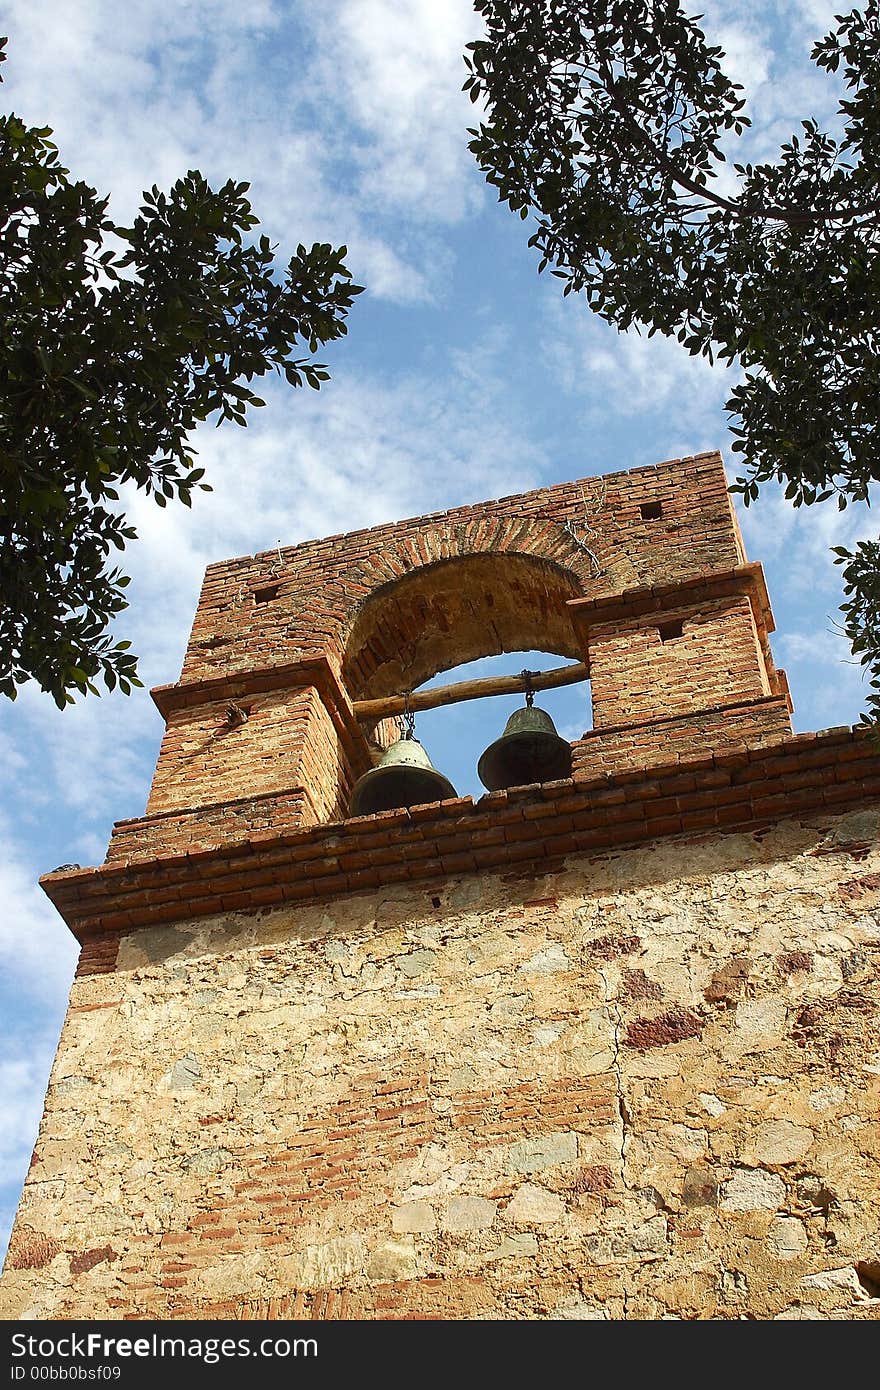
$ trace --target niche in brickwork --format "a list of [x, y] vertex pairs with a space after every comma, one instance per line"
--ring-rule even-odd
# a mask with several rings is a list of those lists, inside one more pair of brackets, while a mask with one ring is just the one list
[[255, 605], [259, 605], [271, 602], [278, 597], [281, 588], [280, 584], [274, 584], [256, 589], [253, 594], [253, 600]]
[[579, 577], [554, 562], [520, 552], [493, 552], [466, 556], [426, 565], [375, 591], [359, 609], [347, 639], [342, 675], [351, 700], [372, 699], [415, 689], [439, 673], [490, 655], [537, 650], [578, 661], [584, 659], [583, 647], [572, 626], [567, 601], [584, 595]]

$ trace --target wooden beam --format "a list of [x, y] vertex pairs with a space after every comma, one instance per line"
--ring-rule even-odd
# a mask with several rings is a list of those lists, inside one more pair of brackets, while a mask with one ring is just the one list
[[[412, 713], [460, 702], [491, 696], [524, 693], [525, 685], [520, 675], [476, 679], [414, 692], [409, 699], [409, 707]], [[532, 673], [532, 690], [538, 691], [565, 686], [588, 679], [588, 667], [583, 663], [579, 662], [550, 670]], [[405, 698], [401, 695], [393, 695], [374, 699], [355, 701], [353, 707], [358, 720], [377, 721], [383, 718], [403, 714], [405, 710]]]

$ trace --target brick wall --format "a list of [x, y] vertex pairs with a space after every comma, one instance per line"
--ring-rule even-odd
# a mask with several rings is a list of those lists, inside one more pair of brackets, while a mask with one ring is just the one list
[[153, 859], [171, 854], [206, 852], [225, 843], [239, 843], [258, 836], [283, 834], [316, 823], [315, 807], [302, 789], [290, 792], [235, 798], [188, 810], [169, 812], [118, 822], [113, 828], [105, 861], [108, 865]]
[[438, 672], [480, 657], [508, 651], [542, 649], [579, 661], [582, 653], [566, 604], [582, 591], [574, 575], [558, 565], [532, 557], [497, 552], [435, 563], [379, 589], [358, 613], [349, 636], [343, 678], [353, 698], [366, 698], [413, 689]]
[[[76, 936], [191, 919], [223, 911], [255, 910], [285, 902], [325, 901], [382, 885], [425, 882], [461, 873], [481, 874], [498, 868], [538, 874], [567, 855], [696, 834], [719, 828], [756, 830], [792, 812], [830, 812], [869, 801], [880, 792], [880, 749], [868, 730], [841, 729], [657, 763], [653, 752], [647, 763], [584, 780], [572, 779], [484, 795], [476, 804], [466, 797], [281, 833], [274, 827], [198, 850], [175, 844], [160, 855], [150, 839], [155, 823], [144, 824], [141, 836], [120, 839], [120, 853], [113, 864], [46, 874], [40, 882]], [[258, 802], [252, 814], [264, 814], [266, 802]]]
[[311, 687], [271, 691], [257, 699], [240, 702], [249, 713], [246, 723], [230, 722], [227, 713], [230, 701], [210, 702], [194, 709], [183, 709], [170, 714], [147, 807], [148, 814], [197, 806], [239, 797], [244, 783], [253, 795], [300, 787], [302, 755], [313, 707]]
[[298, 767], [298, 780], [308, 792], [314, 805], [317, 822], [333, 821], [347, 814], [351, 791], [355, 778], [351, 768], [342, 753], [339, 738], [329, 711], [325, 707], [317, 690], [312, 687], [305, 723], [305, 732]]
[[98, 974], [108, 974], [115, 970], [116, 966], [120, 936], [119, 932], [105, 931], [97, 931], [84, 934], [81, 943], [81, 948], [76, 970], [76, 979]]
[[[351, 765], [350, 750], [343, 746], [338, 728], [319, 691], [309, 684], [285, 687], [232, 701], [225, 698], [171, 711], [168, 719], [147, 808], [148, 816], [239, 800], [244, 789], [252, 798], [284, 793], [289, 807], [298, 806], [302, 825], [344, 814], [355, 775]], [[361, 734], [359, 770], [369, 765], [366, 741]], [[238, 709], [247, 715], [242, 721]]]
[[598, 625], [590, 630], [589, 658], [594, 728], [625, 724], [755, 700], [771, 692], [762, 662], [748, 597], [703, 603], [700, 607], [673, 607], [658, 620], [652, 615], [627, 623]]
[[[310, 653], [325, 652], [341, 665], [355, 617], [370, 596], [423, 567], [453, 559], [489, 554], [529, 557], [569, 572], [584, 594], [612, 594], [626, 588], [723, 569], [741, 561], [721, 459], [716, 452], [599, 478], [590, 478], [501, 499], [305, 543], [208, 567], [181, 676], [185, 683], [220, 673], [250, 670]], [[602, 571], [598, 575], [582, 537], [585, 500], [596, 536], [590, 544]], [[397, 632], [401, 645], [419, 634], [424, 623], [416, 606], [413, 613], [414, 628]], [[645, 517], [641, 512], [659, 507], [662, 515]], [[353, 685], [349, 692], [354, 700], [364, 693]]]
[[668, 765], [714, 754], [720, 757], [738, 750], [757, 749], [789, 739], [791, 727], [788, 700], [784, 697], [770, 697], [692, 714], [591, 730], [572, 745], [572, 776], [575, 781], [587, 781], [603, 774], [612, 775], [634, 769]]
[[[579, 784], [601, 776], [708, 757], [710, 770], [714, 771], [711, 754], [760, 747], [788, 737], [790, 724], [786, 699], [772, 698], [745, 705], [737, 705], [695, 715], [589, 732], [572, 744], [572, 777]], [[171, 855], [206, 853], [225, 845], [260, 844], [321, 822], [303, 790], [241, 797], [177, 812], [165, 812], [119, 822], [113, 828], [106, 858], [106, 864], [134, 864]], [[397, 721], [382, 721], [389, 726], [381, 730], [385, 743], [397, 734]], [[339, 816], [347, 815], [349, 789], [341, 790]]]
[[[708, 454], [598, 479], [588, 479], [209, 567], [179, 683], [153, 692], [167, 722], [147, 814], [161, 814], [276, 794], [284, 830], [296, 797], [303, 825], [345, 816], [353, 784], [386, 740], [387, 727], [356, 726], [351, 702], [415, 688], [437, 672], [487, 654], [536, 648], [591, 662], [595, 725], [621, 725], [753, 699], [776, 689], [762, 609], [760, 630], [755, 626], [754, 567], [745, 566], [719, 455]], [[645, 593], [660, 616], [624, 609], [613, 615], [592, 608]], [[230, 723], [226, 713], [231, 698], [250, 715], [245, 724]], [[692, 593], [695, 582], [721, 575], [710, 597]], [[685, 620], [681, 637], [669, 633], [678, 616]], [[208, 814], [199, 827], [203, 838], [212, 819]]]

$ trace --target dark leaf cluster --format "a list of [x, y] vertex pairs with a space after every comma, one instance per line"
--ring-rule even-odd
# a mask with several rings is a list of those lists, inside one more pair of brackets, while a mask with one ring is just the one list
[[[723, 55], [675, 0], [476, 0], [486, 37], [468, 46], [466, 90], [486, 112], [469, 145], [486, 177], [512, 211], [537, 225], [529, 241], [568, 293], [582, 292], [593, 310], [615, 327], [674, 337], [691, 353], [740, 366], [743, 377], [726, 404], [743, 473], [733, 486], [748, 506], [764, 484], [777, 479], [796, 507], [826, 500], [867, 502], [880, 473], [880, 21], [877, 0], [836, 18], [837, 27], [813, 48], [813, 61], [844, 84], [835, 136], [807, 117], [772, 162], [724, 164], [749, 124], [741, 89], [723, 74]], [[867, 618], [880, 587], [880, 551], [862, 546], [846, 570], [853, 594], [845, 610], [847, 632], [867, 639], [858, 652], [871, 671], [880, 675], [880, 635]]]
[[299, 246], [283, 274], [277, 274], [269, 238], [252, 234], [258, 223], [247, 197], [248, 184], [231, 181], [214, 191], [198, 171], [190, 171], [167, 192], [152, 187], [131, 226], [117, 225], [108, 215], [108, 200], [62, 168], [50, 130], [29, 128], [15, 115], [0, 116], [0, 692], [13, 699], [20, 684], [33, 678], [63, 707], [79, 692], [139, 686], [131, 643], [115, 640], [108, 630], [126, 604], [127, 579], [113, 559], [136, 536], [123, 511], [119, 488], [129, 484], [149, 494], [161, 508], [176, 500], [190, 507], [195, 491], [209, 488], [196, 462], [191, 432], [208, 418], [245, 425], [248, 409], [264, 405], [251, 384], [273, 370], [293, 385], [318, 389], [330, 374], [315, 358], [320, 346], [345, 335], [347, 313], [361, 288], [351, 282], [343, 247]]

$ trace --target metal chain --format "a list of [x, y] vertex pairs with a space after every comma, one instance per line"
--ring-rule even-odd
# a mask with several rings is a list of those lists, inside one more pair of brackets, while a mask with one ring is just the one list
[[399, 718], [399, 724], [402, 739], [411, 740], [415, 738], [414, 730], [415, 726], [415, 716], [410, 707], [411, 691], [408, 690], [403, 692], [404, 706], [404, 712]]
[[530, 709], [533, 705], [534, 699], [533, 685], [532, 678], [536, 673], [525, 668], [520, 674], [524, 684], [526, 707]]

